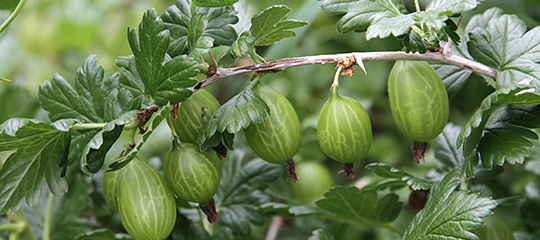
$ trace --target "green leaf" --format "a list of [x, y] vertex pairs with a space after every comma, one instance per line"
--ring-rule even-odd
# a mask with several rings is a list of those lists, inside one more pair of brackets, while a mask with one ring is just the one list
[[[136, 29], [128, 28], [128, 38], [130, 46], [134, 55], [136, 68], [137, 72], [130, 74], [134, 77], [140, 77], [140, 81], [132, 82], [129, 86], [140, 86], [141, 81], [145, 88], [139, 90], [158, 106], [163, 106], [169, 103], [177, 103], [186, 100], [193, 93], [188, 88], [198, 83], [194, 78], [199, 72], [197, 67], [199, 63], [192, 58], [184, 55], [179, 55], [171, 59], [165, 58], [170, 42], [169, 30], [163, 31], [164, 27], [164, 23], [158, 17], [155, 10], [148, 10], [144, 15], [139, 27], [139, 35]], [[124, 79], [131, 80], [131, 76]]]
[[[463, 146], [463, 156], [469, 158], [467, 163], [470, 167], [475, 165], [473, 161], [478, 161], [476, 149], [482, 141], [485, 141], [479, 150], [481, 154], [487, 160], [484, 166], [491, 167], [491, 162], [502, 163], [505, 161], [505, 154], [509, 154], [511, 162], [522, 162], [524, 152], [524, 148], [530, 147], [530, 139], [536, 139], [536, 135], [528, 130], [523, 128], [519, 129], [518, 128], [500, 121], [496, 118], [502, 118], [505, 122], [514, 117], [504, 113], [499, 109], [505, 105], [528, 106], [540, 104], [540, 94], [536, 92], [540, 89], [527, 84], [521, 85], [512, 85], [508, 87], [497, 90], [484, 99], [479, 108], [465, 125], [457, 140], [458, 147]], [[505, 148], [497, 150], [486, 145], [495, 144], [504, 142]], [[517, 149], [516, 153], [512, 150], [504, 154], [500, 152], [504, 149], [509, 150], [505, 147]], [[516, 120], [516, 123], [531, 120]], [[521, 116], [526, 117], [530, 115], [525, 114]], [[499, 137], [503, 137], [503, 139], [495, 139]], [[501, 114], [507, 116], [501, 117]], [[517, 115], [516, 119], [520, 116]], [[516, 140], [513, 142], [509, 141]]]
[[[439, 63], [429, 63], [435, 69], [442, 79], [448, 94], [450, 98], [454, 96], [459, 93], [466, 83], [473, 71], [452, 65], [450, 65]], [[453, 54], [469, 59], [473, 59], [468, 53], [467, 44], [461, 44], [459, 45], [455, 44], [451, 44], [451, 50]], [[447, 43], [441, 42], [441, 45], [445, 45]], [[464, 41], [467, 39], [469, 38], [465, 38]]]
[[109, 167], [108, 171], [115, 171], [120, 169], [129, 163], [139, 152], [142, 147], [146, 142], [150, 136], [153, 132], [166, 117], [169, 113], [171, 109], [170, 105], [165, 105], [167, 106], [162, 107], [156, 112], [152, 116], [148, 121], [147, 125], [148, 127], [142, 135], [140, 140], [136, 143], [134, 147], [129, 150], [125, 155], [115, 161], [107, 166]]
[[[391, 34], [395, 36], [399, 36], [408, 33], [413, 25], [424, 26], [430, 29], [438, 31], [444, 28], [449, 17], [475, 8], [479, 3], [474, 0], [463, 0], [445, 1], [439, 0], [430, 2], [424, 11], [417, 12], [409, 14], [400, 0], [384, 0], [380, 1], [366, 0], [325, 0], [321, 6], [322, 10], [329, 14], [345, 14], [337, 23], [338, 32], [346, 33], [354, 30], [360, 32], [366, 31], [366, 37], [368, 40], [376, 37], [383, 38], [387, 37]], [[416, 41], [409, 41], [410, 44]], [[421, 46], [414, 43], [414, 46]]]
[[67, 146], [69, 146], [70, 136], [68, 132], [58, 130], [49, 124], [27, 121], [22, 126], [18, 126], [14, 135], [10, 135], [5, 131], [0, 131], [0, 152], [5, 151], [16, 150], [5, 161], [3, 166], [0, 170], [0, 207], [0, 213], [5, 213], [9, 210], [17, 210], [21, 205], [24, 199], [31, 207], [38, 202], [43, 180], [47, 182], [49, 188], [55, 195], [60, 196], [66, 192], [68, 187], [66, 180], [62, 176], [63, 169], [59, 163], [64, 161], [67, 156], [65, 152]]
[[455, 125], [449, 122], [445, 127], [443, 131], [433, 142], [433, 144], [430, 144], [435, 154], [435, 158], [440, 161], [444, 165], [444, 169], [449, 169], [462, 168], [465, 163], [465, 159], [462, 154], [459, 148], [456, 144], [458, 137], [461, 131], [461, 127]]
[[390, 188], [394, 190], [407, 186], [409, 186], [414, 190], [430, 190], [432, 183], [426, 180], [418, 178], [399, 169], [393, 167], [389, 165], [382, 163], [371, 163], [366, 166], [366, 169], [373, 171], [377, 175], [381, 177], [387, 179], [379, 182], [375, 186], [376, 189], [383, 189]]
[[1, 111], [0, 112], [0, 122], [3, 122], [14, 116], [25, 118], [29, 118], [35, 116], [36, 110], [39, 107], [38, 102], [33, 96], [27, 88], [21, 84], [10, 84], [5, 87], [0, 87], [0, 107]]
[[379, 226], [394, 221], [398, 216], [401, 210], [402, 204], [396, 194], [389, 194], [379, 199], [377, 192], [373, 189], [367, 189], [361, 190], [355, 187], [335, 186], [324, 194], [324, 198], [316, 202], [317, 206], [331, 213], [341, 219], [371, 224], [373, 226]]
[[262, 225], [266, 218], [264, 214], [258, 210], [262, 204], [270, 202], [270, 197], [261, 190], [276, 181], [284, 169], [279, 165], [268, 163], [260, 159], [254, 159], [244, 164], [244, 153], [238, 150], [236, 150], [228, 154], [228, 159], [225, 160], [222, 169], [222, 177], [220, 186], [215, 196], [216, 203], [220, 213], [220, 224], [231, 228], [233, 232], [242, 236], [247, 236], [251, 233], [250, 224]]
[[[92, 179], [76, 172], [70, 182], [69, 187], [70, 191], [60, 198], [58, 197], [51, 197], [49, 192], [46, 188], [42, 190], [39, 204], [33, 207], [24, 206], [25, 215], [31, 228], [33, 233], [38, 236], [42, 236], [45, 224], [44, 222], [48, 214], [50, 214], [50, 235], [51, 239], [73, 239], [82, 232], [89, 231], [91, 228], [89, 220], [83, 216], [88, 213], [90, 206], [90, 196], [93, 190]], [[49, 201], [53, 201], [51, 212], [47, 214], [47, 208]]]
[[476, 233], [480, 239], [499, 240], [515, 240], [513, 232], [506, 223], [499, 218], [495, 217], [496, 216], [492, 216], [485, 219], [486, 224], [481, 230]]
[[43, 107], [49, 114], [49, 118], [54, 121], [65, 119], [74, 119], [78, 122], [88, 124], [99, 123], [105, 125], [92, 129], [72, 131], [72, 136], [67, 164], [71, 164], [79, 160], [84, 171], [95, 174], [103, 164], [104, 158], [109, 149], [119, 136], [125, 123], [133, 120], [140, 104], [132, 96], [130, 91], [120, 86], [119, 74], [104, 79], [104, 70], [101, 66], [97, 66], [97, 59], [95, 55], [90, 55], [78, 70], [75, 79], [75, 89], [64, 79], [59, 75], [54, 75], [51, 81], [41, 85], [39, 89], [39, 98]]
[[[203, 46], [204, 43], [212, 42], [213, 45], [218, 46], [224, 45], [229, 47], [237, 38], [237, 34], [232, 25], [238, 22], [235, 9], [231, 6], [225, 6], [226, 4], [221, 7], [212, 7], [208, 8], [204, 7], [195, 7], [193, 15], [190, 9], [189, 1], [185, 0], [177, 0], [175, 5], [171, 6], [165, 10], [161, 17], [164, 23], [164, 27], [170, 31], [171, 42], [168, 53], [173, 57], [183, 54], [189, 54], [196, 49], [196, 46]], [[200, 1], [203, 2], [229, 2], [234, 0], [215, 0], [213, 1]], [[199, 40], [204, 36], [207, 40]]]
[[406, 229], [403, 239], [439, 239], [443, 238], [450, 239], [477, 239], [479, 238], [470, 231], [479, 230], [484, 224], [482, 218], [491, 215], [491, 210], [497, 206], [495, 201], [486, 197], [481, 197], [476, 193], [471, 193], [466, 190], [459, 190], [455, 189], [459, 186], [459, 171], [455, 170], [446, 175], [439, 183], [435, 183], [430, 191], [425, 207], [419, 212], [415, 216]]
[[234, 134], [244, 128], [247, 128], [251, 123], [258, 124], [262, 123], [266, 118], [270, 110], [269, 108], [262, 98], [249, 89], [245, 89], [245, 90], [236, 95], [224, 104], [215, 112], [213, 114], [206, 127], [199, 136], [198, 142], [204, 149], [209, 146], [215, 146], [222, 138], [222, 134], [229, 135]]
[[216, 7], [223, 6], [232, 5], [238, 1], [239, 0], [195, 0], [193, 1], [196, 6], [207, 7]]
[[252, 24], [250, 30], [255, 39], [254, 46], [265, 46], [270, 45], [283, 39], [288, 37], [292, 37], [296, 35], [291, 29], [301, 27], [307, 25], [307, 22], [299, 20], [287, 19], [287, 15], [291, 10], [290, 8], [284, 5], [274, 5], [263, 10], [254, 16], [251, 21]]
[[527, 28], [526, 24], [515, 15], [503, 15], [501, 9], [493, 8], [487, 11], [482, 15], [473, 17], [469, 23], [467, 28], [472, 30], [469, 34], [471, 39], [468, 43], [470, 53], [476, 60], [496, 69], [500, 72], [497, 77], [497, 88], [506, 87], [526, 78], [534, 78], [535, 81], [540, 81], [540, 27], [536, 27], [526, 32]]
[[8, 10], [10, 11], [14, 10], [17, 5], [19, 4], [20, 0], [2, 0], [0, 3], [0, 9], [4, 10]]
[[309, 237], [308, 240], [334, 240], [334, 238], [332, 234], [322, 229], [317, 229], [319, 230], [315, 230], [312, 232], [312, 236]]

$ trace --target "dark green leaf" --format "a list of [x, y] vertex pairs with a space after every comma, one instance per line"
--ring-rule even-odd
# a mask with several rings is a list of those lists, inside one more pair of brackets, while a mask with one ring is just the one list
[[24, 86], [17, 84], [8, 84], [10, 85], [0, 90], [0, 109], [3, 109], [0, 112], [0, 122], [3, 122], [14, 116], [25, 118], [29, 118], [34, 116], [39, 103], [38, 103], [37, 99], [33, 98], [30, 92]]
[[156, 112], [152, 116], [148, 122], [146, 131], [142, 135], [140, 140], [136, 143], [134, 147], [122, 157], [118, 159], [109, 165], [110, 170], [114, 171], [120, 169], [129, 163], [139, 152], [142, 147], [146, 142], [152, 133], [165, 118], [169, 113], [171, 109], [170, 105], [165, 105], [167, 106], [162, 107]]
[[50, 124], [27, 121], [24, 126], [19, 126], [15, 135], [9, 135], [4, 131], [0, 135], [0, 152], [10, 150], [16, 150], [5, 161], [3, 166], [0, 170], [0, 207], [0, 213], [5, 213], [10, 209], [15, 210], [19, 208], [24, 200], [32, 206], [38, 202], [43, 180], [47, 182], [49, 188], [55, 195], [60, 196], [66, 192], [68, 187], [66, 180], [61, 175], [63, 170], [59, 165], [67, 156], [64, 155], [64, 151], [70, 140], [70, 136], [68, 132], [61, 131], [51, 126]]
[[513, 232], [505, 222], [494, 216], [492, 216], [485, 219], [486, 224], [481, 230], [476, 233], [480, 239], [499, 240], [515, 240]]
[[49, 198], [49, 192], [45, 189], [42, 190], [39, 204], [31, 208], [26, 206], [24, 210], [25, 214], [34, 234], [38, 236], [42, 236], [43, 227], [47, 214], [47, 206], [52, 199], [53, 205], [51, 216], [50, 234], [51, 239], [75, 239], [76, 236], [91, 229], [90, 223], [88, 219], [83, 216], [87, 213], [90, 207], [90, 195], [93, 190], [91, 179], [81, 174], [76, 173], [70, 182], [69, 187], [70, 191], [60, 198], [59, 197]]
[[282, 166], [268, 163], [260, 159], [256, 159], [243, 164], [244, 154], [237, 150], [228, 154], [228, 159], [225, 160], [222, 169], [222, 177], [220, 186], [215, 196], [216, 203], [220, 212], [220, 224], [228, 227], [241, 236], [247, 236], [251, 233], [250, 224], [262, 225], [265, 220], [264, 214], [258, 210], [262, 204], [270, 202], [270, 197], [259, 189], [263, 189], [273, 182], [277, 180], [283, 170]]
[[497, 206], [495, 201], [486, 197], [481, 197], [477, 194], [464, 190], [459, 190], [455, 189], [459, 186], [459, 171], [455, 170], [447, 174], [439, 183], [435, 183], [430, 191], [425, 207], [416, 215], [408, 226], [403, 237], [406, 239], [436, 239], [440, 238], [455, 239], [478, 239], [471, 231], [480, 229], [484, 223], [482, 218], [492, 214], [491, 210]]
[[[430, 63], [431, 66], [435, 68], [442, 79], [448, 94], [450, 98], [454, 96], [461, 91], [467, 80], [472, 73], [472, 71], [470, 70], [452, 65], [443, 64], [439, 63]], [[469, 56], [467, 46], [466, 44], [460, 44], [459, 46], [456, 44], [452, 44], [451, 49], [453, 54], [467, 58], [472, 59], [473, 58]], [[447, 43], [441, 42], [441, 46]]]
[[[189, 2], [185, 0], [177, 0], [175, 5], [168, 8], [161, 16], [164, 23], [164, 27], [170, 31], [171, 37], [171, 43], [168, 52], [172, 57], [184, 54], [189, 54], [196, 49], [202, 49], [201, 46], [206, 46], [209, 41], [218, 46], [222, 45], [229, 46], [237, 39], [237, 34], [232, 25], [238, 22], [238, 18], [236, 12], [232, 6], [214, 7], [207, 8], [205, 7], [195, 7], [195, 12], [193, 16], [191, 11]], [[203, 36], [207, 40], [201, 40], [204, 42], [198, 43]], [[233, 0], [223, 0], [220, 2], [229, 1]]]
[[383, 178], [386, 178], [386, 180], [380, 181], [376, 186], [377, 189], [381, 189], [390, 188], [395, 190], [409, 185], [412, 189], [417, 190], [423, 189], [424, 190], [429, 190], [431, 187], [431, 182], [418, 178], [403, 171], [386, 164], [382, 163], [371, 163], [366, 166], [366, 169], [374, 171], [375, 174]]
[[7, 10], [11, 11], [15, 9], [15, 7], [19, 4], [20, 0], [2, 0], [0, 3], [0, 9]]
[[312, 232], [312, 236], [309, 237], [308, 240], [334, 240], [334, 238], [332, 234], [322, 229], [319, 229]]
[[[85, 61], [78, 71], [75, 77], [75, 89], [60, 76], [56, 74], [52, 80], [41, 85], [39, 89], [39, 97], [44, 109], [49, 112], [49, 118], [54, 121], [62, 119], [74, 119], [82, 123], [102, 123], [106, 126], [87, 130], [73, 131], [67, 164], [80, 161], [83, 170], [89, 173], [95, 173], [101, 168], [105, 156], [109, 149], [119, 136], [125, 122], [132, 121], [137, 111], [132, 111], [140, 106], [133, 98], [130, 91], [120, 86], [120, 76], [116, 74], [104, 80], [104, 71], [102, 67], [96, 65], [97, 57], [91, 54]], [[110, 132], [116, 128], [115, 134]]]
[[192, 94], [188, 88], [198, 83], [194, 78], [199, 72], [197, 67], [199, 63], [191, 58], [184, 55], [180, 55], [168, 60], [165, 56], [169, 47], [170, 38], [168, 30], [164, 31], [164, 24], [157, 15], [156, 10], [148, 10], [144, 15], [139, 27], [139, 35], [135, 29], [128, 29], [128, 40], [133, 53], [137, 72], [125, 77], [125, 80], [133, 80], [133, 78], [140, 77], [140, 83], [138, 80], [126, 85], [131, 86], [139, 86], [141, 81], [145, 87], [142, 92], [158, 106], [163, 106], [169, 103], [177, 103], [185, 100]]
[[443, 131], [435, 140], [431, 145], [434, 150], [436, 159], [443, 163], [445, 169], [450, 169], [461, 168], [464, 166], [465, 160], [460, 150], [456, 145], [457, 140], [459, 135], [461, 131], [461, 128], [452, 124], [453, 123], [448, 123], [445, 127]]
[[238, 1], [239, 0], [195, 0], [193, 1], [196, 6], [207, 7], [216, 7], [223, 6], [232, 5]]
[[254, 45], [257, 46], [268, 46], [285, 38], [297, 35], [292, 31], [290, 29], [301, 27], [307, 25], [307, 22], [293, 19], [286, 19], [288, 14], [291, 10], [290, 8], [284, 5], [274, 5], [263, 10], [253, 17], [251, 21], [252, 23], [250, 30], [255, 40]]
[[361, 190], [355, 187], [335, 186], [325, 193], [323, 199], [317, 201], [316, 205], [325, 210], [337, 216], [342, 219], [346, 219], [359, 222], [366, 222], [374, 225], [378, 225], [390, 222], [397, 218], [401, 210], [402, 204], [396, 194], [389, 194], [378, 200], [377, 192], [373, 189], [369, 189]]
[[224, 104], [213, 114], [206, 127], [199, 136], [198, 143], [204, 148], [215, 145], [212, 143], [219, 143], [222, 134], [234, 134], [244, 128], [247, 128], [251, 123], [258, 124], [263, 122], [266, 118], [270, 110], [264, 100], [247, 88], [232, 98]]
[[469, 23], [467, 28], [472, 30], [470, 33], [469, 49], [472, 56], [477, 60], [487, 65], [496, 69], [500, 72], [497, 77], [497, 88], [506, 87], [527, 78], [532, 78], [536, 81], [540, 81], [540, 27], [534, 28], [526, 32], [527, 28], [526, 24], [515, 15], [503, 15], [501, 9], [496, 8], [492, 8], [482, 15], [474, 17]]

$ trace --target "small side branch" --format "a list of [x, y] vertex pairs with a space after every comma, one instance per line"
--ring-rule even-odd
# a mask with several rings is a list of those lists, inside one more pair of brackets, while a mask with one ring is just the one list
[[400, 52], [359, 52], [325, 55], [308, 56], [288, 58], [281, 59], [258, 64], [229, 68], [217, 68], [215, 74], [201, 81], [198, 87], [204, 87], [217, 81], [223, 78], [240, 74], [254, 72], [273, 72], [282, 71], [295, 66], [318, 64], [335, 63], [345, 58], [358, 59], [362, 61], [357, 60], [356, 62], [376, 61], [385, 60], [420, 60], [445, 63], [467, 69], [492, 78], [496, 78], [497, 74], [496, 70], [489, 67], [478, 62], [473, 61], [454, 54], [450, 50], [449, 44], [441, 52], [429, 52], [424, 54]]

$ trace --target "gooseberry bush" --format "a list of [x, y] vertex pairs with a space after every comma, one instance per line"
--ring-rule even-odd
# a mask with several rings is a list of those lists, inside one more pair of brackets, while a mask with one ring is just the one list
[[[162, 13], [150, 8], [144, 13], [138, 26], [127, 27], [127, 38], [132, 54], [118, 57], [110, 74], [98, 63], [98, 55], [89, 55], [71, 79], [55, 73], [37, 89], [41, 114], [26, 118], [13, 113], [0, 126], [0, 239], [254, 239], [531, 239], [540, 237], [540, 169], [538, 130], [540, 126], [540, 27], [528, 27], [524, 21], [495, 7], [479, 12], [479, 0], [400, 1], [396, 0], [339, 0], [307, 1], [301, 11], [322, 12], [334, 23], [338, 32], [358, 41], [357, 34], [371, 42], [397, 41], [401, 47], [392, 51], [362, 51], [293, 57], [274, 56], [284, 52], [270, 46], [297, 38], [300, 32], [312, 31], [315, 21], [295, 20], [288, 5], [271, 5], [248, 14], [249, 0], [175, 0]], [[385, 99], [386, 107], [375, 106], [352, 90], [371, 81], [384, 82], [385, 91], [377, 97]], [[310, 65], [309, 71], [285, 83], [273, 79], [303, 65]], [[488, 91], [479, 99], [460, 98], [479, 81]], [[394, 63], [394, 67], [371, 77], [371, 61]], [[150, 154], [149, 148], [156, 148], [156, 136], [165, 134], [167, 153]], [[0, 6], [17, 14], [26, 1], [4, 1]], [[459, 110], [452, 102], [465, 101], [470, 111], [458, 118]], [[384, 144], [388, 131], [397, 136], [397, 144]], [[4, 103], [15, 99], [7, 89], [0, 96]], [[306, 105], [298, 102], [309, 94], [318, 95]], [[391, 160], [375, 153], [397, 152]], [[234, 94], [217, 96], [224, 89]], [[318, 85], [322, 91], [306, 91]], [[171, 131], [161, 131], [159, 126], [168, 126]], [[0, 30], [15, 19], [10, 17]], [[336, 68], [322, 68], [324, 63]]]

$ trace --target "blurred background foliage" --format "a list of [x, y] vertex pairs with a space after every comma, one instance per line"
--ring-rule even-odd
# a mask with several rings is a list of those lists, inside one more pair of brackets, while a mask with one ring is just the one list
[[[174, 1], [167, 0], [29, 0], [23, 10], [7, 30], [0, 34], [0, 77], [11, 79], [11, 83], [0, 81], [0, 122], [15, 117], [30, 117], [46, 120], [46, 115], [39, 107], [37, 100], [37, 90], [39, 85], [57, 73], [71, 81], [82, 61], [90, 54], [96, 54], [108, 75], [118, 71], [115, 62], [115, 57], [131, 54], [126, 37], [127, 26], [137, 26], [145, 10], [154, 7], [159, 14]], [[358, 68], [354, 76], [341, 76], [341, 93], [359, 100], [368, 110], [373, 124], [374, 142], [367, 158], [356, 164], [355, 171], [357, 177], [355, 183], [335, 173], [341, 168], [340, 164], [327, 159], [319, 148], [315, 130], [317, 114], [329, 95], [329, 89], [335, 69], [333, 64], [296, 67], [283, 72], [267, 75], [262, 80], [286, 95], [295, 108], [302, 122], [303, 130], [302, 146], [294, 161], [313, 161], [321, 163], [328, 168], [335, 183], [364, 185], [377, 180], [363, 167], [372, 162], [383, 162], [402, 169], [419, 177], [426, 176], [439, 164], [428, 149], [424, 164], [416, 164], [410, 154], [411, 142], [399, 132], [391, 117], [386, 90], [386, 80], [393, 61], [376, 62], [366, 62], [367, 76]], [[320, 1], [310, 0], [242, 0], [246, 19], [262, 9], [274, 4], [285, 4], [293, 9], [289, 17], [310, 22], [309, 26], [296, 30], [297, 37], [287, 39], [274, 45], [258, 49], [259, 54], [269, 59], [360, 51], [392, 51], [401, 49], [401, 41], [391, 38], [366, 41], [363, 33], [339, 34], [334, 26], [340, 16], [327, 16], [319, 9]], [[286, 220], [279, 239], [307, 239], [315, 229], [322, 227], [333, 233], [336, 239], [375, 239], [373, 230], [353, 228], [344, 224], [299, 218]], [[491, 90], [480, 76], [473, 75], [461, 92], [451, 99], [450, 122], [460, 125], [466, 121], [482, 100]], [[497, 199], [539, 189], [525, 189], [531, 179], [538, 179], [538, 175], [524, 171], [524, 165], [504, 166], [504, 174], [494, 182], [485, 181], [489, 188]], [[474, 11], [462, 17], [465, 22], [472, 15], [494, 6], [502, 8], [504, 12], [518, 15], [530, 28], [540, 25], [540, 2], [536, 0], [491, 0], [484, 2]], [[245, 86], [248, 75], [221, 80], [207, 88], [223, 103]], [[166, 126], [162, 126], [143, 149], [143, 156], [162, 158], [170, 147], [170, 135]], [[518, 217], [514, 207], [498, 207], [496, 213], [508, 224]], [[405, 209], [398, 220], [406, 224], [414, 214], [413, 209]], [[120, 226], [118, 220], [113, 218], [101, 218], [102, 224]], [[249, 152], [241, 135], [236, 138], [236, 146]], [[9, 16], [10, 9], [0, 10], [0, 22]], [[289, 187], [285, 183], [274, 185], [275, 191], [283, 191]], [[410, 191], [404, 188], [401, 195], [401, 201], [406, 202]], [[262, 227], [254, 235], [264, 236], [267, 227]], [[413, 0], [406, 0], [407, 5], [412, 9]]]

